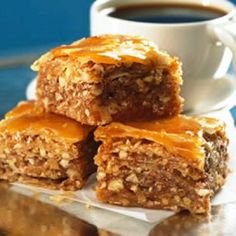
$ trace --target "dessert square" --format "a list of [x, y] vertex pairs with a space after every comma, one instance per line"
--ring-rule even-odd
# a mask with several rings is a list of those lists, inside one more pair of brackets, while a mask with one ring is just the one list
[[84, 124], [95, 125], [101, 125], [109, 123], [112, 121], [131, 121], [141, 119], [149, 119], [173, 116], [181, 112], [182, 106], [182, 100], [179, 94], [182, 81], [181, 76], [181, 66], [178, 60], [163, 52], [159, 51], [155, 45], [147, 40], [139, 37], [116, 35], [104, 35], [102, 36], [92, 37], [83, 39], [66, 46], [62, 46], [54, 49], [44, 55], [31, 66], [33, 70], [38, 71], [37, 88], [37, 97], [47, 111], [64, 115]]
[[173, 118], [149, 122], [131, 122], [123, 124], [114, 122], [106, 126], [97, 128], [95, 132], [95, 139], [102, 142], [94, 161], [98, 167], [97, 174], [98, 185], [96, 190], [98, 199], [103, 202], [124, 206], [131, 206], [162, 209], [167, 209], [176, 211], [187, 210], [195, 214], [201, 213], [205, 214], [209, 212], [211, 199], [224, 183], [227, 175], [227, 165], [228, 155], [227, 150], [228, 140], [225, 134], [225, 128], [223, 123], [216, 119], [210, 118], [197, 118], [182, 116], [180, 115]]
[[96, 170], [93, 159], [96, 152], [97, 146], [90, 133], [92, 127], [81, 124], [69, 118], [63, 116], [45, 112], [42, 107], [38, 106], [35, 101], [19, 103], [17, 107], [10, 111], [0, 123], [0, 178], [12, 182], [17, 182], [33, 184], [54, 189], [73, 190], [82, 188], [90, 174]]

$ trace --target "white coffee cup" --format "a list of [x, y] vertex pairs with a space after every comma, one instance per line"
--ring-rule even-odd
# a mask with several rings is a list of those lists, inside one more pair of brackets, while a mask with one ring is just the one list
[[[91, 8], [91, 35], [97, 35], [109, 33], [116, 34], [141, 35], [155, 42], [161, 50], [164, 50], [173, 56], [178, 56], [183, 63], [184, 81], [182, 88], [182, 95], [185, 100], [184, 110], [190, 112], [199, 113], [213, 110], [219, 107], [223, 100], [227, 98], [235, 83], [225, 77], [232, 60], [232, 52], [236, 59], [236, 33], [235, 6], [230, 2], [223, 0], [186, 0], [116, 0], [96, 0]], [[196, 4], [202, 6], [210, 6], [222, 9], [227, 12], [224, 16], [210, 20], [186, 23], [153, 23], [139, 22], [121, 19], [110, 16], [105, 13], [105, 9], [127, 5], [148, 4], [154, 3], [167, 3]], [[222, 100], [218, 97], [220, 88], [221, 90], [224, 85], [223, 93], [227, 93], [222, 95]], [[205, 100], [207, 105], [204, 105]]]

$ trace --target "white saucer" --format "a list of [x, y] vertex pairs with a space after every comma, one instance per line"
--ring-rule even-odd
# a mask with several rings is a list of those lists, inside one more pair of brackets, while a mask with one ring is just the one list
[[[226, 75], [225, 77], [219, 79], [207, 81], [206, 82], [202, 81], [198, 81], [200, 82], [195, 84], [200, 88], [198, 94], [192, 94], [191, 100], [185, 101], [185, 107], [190, 107], [192, 101], [194, 105], [195, 104], [194, 108], [191, 110], [185, 111], [184, 113], [192, 115], [199, 115], [210, 112], [220, 110], [226, 107], [229, 109], [236, 105], [236, 79], [234, 76], [230, 75]], [[194, 102], [199, 100], [199, 95], [201, 99], [199, 102]]]
[[36, 78], [32, 80], [28, 85], [26, 89], [26, 98], [29, 100], [36, 100], [36, 96], [35, 92], [36, 88]]
[[[226, 77], [212, 82], [212, 86], [207, 90], [207, 92], [203, 85], [203, 87], [201, 90], [201, 102], [197, 103], [194, 110], [188, 112], [184, 112], [187, 114], [194, 115], [199, 115], [220, 110], [224, 108], [230, 109], [234, 106], [236, 105], [236, 79], [231, 75], [227, 75]], [[26, 91], [26, 95], [27, 99], [32, 100], [36, 99], [35, 91], [36, 83], [36, 79], [33, 79], [28, 85]]]

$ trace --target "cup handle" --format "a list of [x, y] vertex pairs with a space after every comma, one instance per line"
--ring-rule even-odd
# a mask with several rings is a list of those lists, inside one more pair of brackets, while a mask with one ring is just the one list
[[233, 62], [234, 68], [236, 71], [236, 10], [230, 14], [232, 14], [232, 17], [226, 22], [222, 24], [216, 25], [214, 24], [210, 26], [210, 30], [213, 34], [214, 38], [222, 43], [231, 50], [231, 51], [233, 55]]

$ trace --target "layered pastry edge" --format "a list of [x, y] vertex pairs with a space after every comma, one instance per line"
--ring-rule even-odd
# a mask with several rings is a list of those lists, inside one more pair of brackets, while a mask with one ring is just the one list
[[80, 40], [70, 45], [62, 46], [52, 50], [44, 55], [37, 61], [33, 64], [32, 68], [38, 72], [37, 87], [37, 98], [48, 111], [64, 115], [74, 119], [84, 124], [95, 125], [101, 125], [109, 123], [112, 121], [120, 121], [131, 120], [141, 118], [150, 120], [156, 118], [173, 116], [179, 113], [182, 109], [182, 99], [179, 94], [182, 81], [181, 63], [175, 58], [171, 57], [167, 54], [158, 50], [157, 46], [147, 40], [140, 37], [119, 35], [104, 35], [102, 36], [96, 36]]
[[95, 139], [103, 142], [102, 143], [95, 158], [95, 162], [98, 167], [97, 177], [98, 181], [97, 192], [97, 198], [103, 202], [124, 206], [131, 206], [172, 210], [176, 211], [187, 210], [195, 214], [201, 213], [206, 214], [210, 212], [210, 203], [211, 199], [224, 183], [228, 172], [227, 162], [228, 158], [227, 145], [228, 147], [228, 140], [225, 135], [224, 124], [216, 119], [208, 118], [193, 118], [180, 115], [171, 119], [149, 123], [138, 122], [125, 124], [113, 123], [104, 127], [99, 127], [95, 132]]
[[18, 182], [34, 184], [38, 186], [46, 187], [54, 189], [75, 190], [83, 187], [89, 175], [96, 170], [93, 160], [98, 145], [93, 141], [92, 133], [93, 127], [84, 126], [69, 118], [54, 114], [45, 112], [45, 110], [34, 101], [29, 102], [22, 102], [15, 108], [6, 114], [5, 119], [0, 122], [0, 178], [13, 182]]

